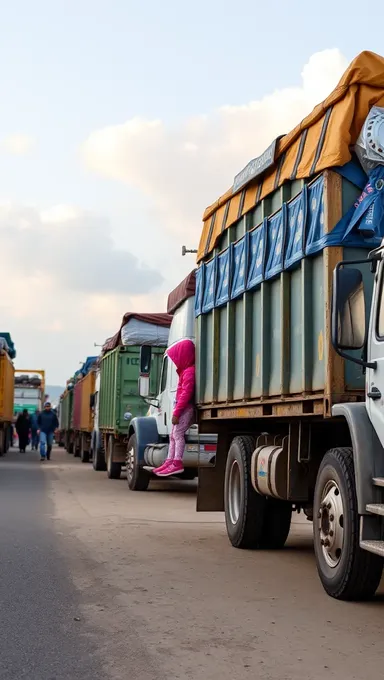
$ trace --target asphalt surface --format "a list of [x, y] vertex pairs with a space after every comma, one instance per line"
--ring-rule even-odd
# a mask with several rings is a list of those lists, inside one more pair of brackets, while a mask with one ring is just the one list
[[322, 680], [326, 678], [369, 680], [382, 676], [382, 626], [384, 611], [384, 589], [371, 604], [338, 603], [325, 595], [316, 574], [309, 523], [295, 515], [287, 548], [280, 553], [235, 551], [228, 544], [221, 514], [195, 514], [195, 483], [154, 483], [146, 493], [129, 493], [125, 479], [111, 481], [57, 448], [51, 462], [41, 464], [36, 454], [12, 452], [0, 460], [0, 545], [1, 567], [0, 590], [0, 680], [60, 680], [126, 680], [248, 680]]

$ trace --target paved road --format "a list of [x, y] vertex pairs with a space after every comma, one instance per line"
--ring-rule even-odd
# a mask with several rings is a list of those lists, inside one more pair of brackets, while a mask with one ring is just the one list
[[296, 517], [286, 550], [278, 554], [237, 551], [229, 547], [220, 514], [195, 515], [194, 483], [154, 485], [148, 493], [129, 493], [125, 480], [111, 481], [62, 451], [55, 450], [52, 462], [41, 464], [33, 454], [10, 453], [0, 461], [0, 545], [1, 567], [0, 592], [1, 631], [0, 642], [0, 680], [123, 680], [248, 680], [323, 680], [327, 678], [369, 680], [382, 676], [384, 590], [372, 604], [356, 604], [334, 602], [324, 594], [315, 572], [309, 524]]

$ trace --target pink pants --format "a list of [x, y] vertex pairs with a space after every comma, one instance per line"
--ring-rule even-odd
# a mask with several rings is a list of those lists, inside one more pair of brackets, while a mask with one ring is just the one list
[[190, 404], [184, 411], [179, 418], [179, 422], [177, 425], [173, 425], [170, 437], [170, 441], [167, 459], [182, 460], [185, 446], [185, 433], [193, 423], [194, 417], [194, 407]]

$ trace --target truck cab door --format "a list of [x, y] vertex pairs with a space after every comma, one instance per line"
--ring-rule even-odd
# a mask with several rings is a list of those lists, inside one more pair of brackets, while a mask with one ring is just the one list
[[368, 343], [368, 361], [376, 362], [376, 368], [366, 368], [366, 405], [371, 422], [379, 438], [382, 445], [384, 446], [384, 292], [383, 288], [384, 280], [384, 262], [381, 260], [376, 276], [372, 303]]
[[157, 427], [159, 435], [167, 435], [169, 432], [169, 391], [168, 387], [169, 371], [169, 365], [170, 361], [165, 353], [163, 358], [160, 381], [160, 386], [158, 398], [159, 405], [156, 409], [156, 413], [155, 417], [157, 421]]

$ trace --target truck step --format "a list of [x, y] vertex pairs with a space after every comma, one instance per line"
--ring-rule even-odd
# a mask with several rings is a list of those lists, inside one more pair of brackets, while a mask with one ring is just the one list
[[364, 541], [360, 541], [360, 545], [361, 549], [368, 551], [381, 556], [384, 557], [384, 541], [380, 540], [362, 540]]
[[384, 517], [384, 504], [377, 503], [379, 504], [368, 504], [366, 507], [367, 512], [378, 515], [383, 515]]
[[378, 478], [373, 478], [373, 484], [376, 486], [380, 487], [384, 487], [384, 478], [376, 477]]

